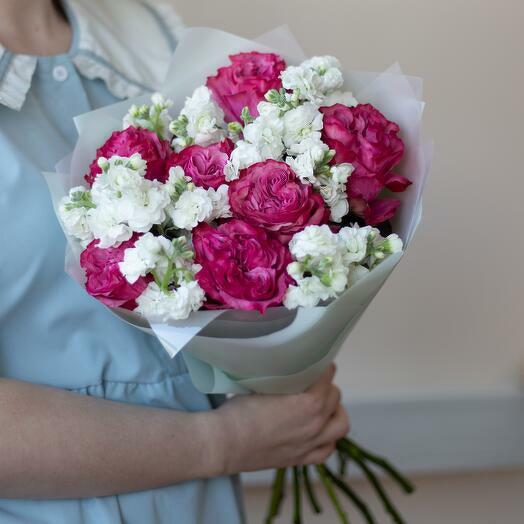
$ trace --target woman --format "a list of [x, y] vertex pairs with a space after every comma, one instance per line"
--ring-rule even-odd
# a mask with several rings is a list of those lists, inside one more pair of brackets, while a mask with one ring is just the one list
[[324, 461], [333, 450], [334, 442], [348, 431], [347, 417], [340, 404], [340, 393], [332, 383], [334, 372], [331, 368], [309, 392], [293, 396], [256, 396], [237, 398], [212, 411], [211, 399], [194, 389], [181, 359], [170, 360], [154, 338], [126, 325], [80, 289], [63, 271], [64, 238], [53, 212], [41, 171], [49, 170], [73, 148], [76, 138], [72, 117], [101, 106], [158, 88], [181, 24], [169, 0], [77, 0], [63, 3], [51, 0], [0, 0], [0, 509], [0, 523], [101, 524], [129, 523], [232, 524], [243, 522], [241, 502], [235, 476], [238, 472]]

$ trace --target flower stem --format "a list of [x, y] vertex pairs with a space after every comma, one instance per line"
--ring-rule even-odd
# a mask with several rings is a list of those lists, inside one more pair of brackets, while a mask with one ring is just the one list
[[382, 457], [373, 454], [360, 446], [350, 439], [346, 439], [350, 445], [357, 449], [364, 458], [380, 467], [391, 476], [393, 480], [395, 480], [406, 494], [412, 494], [415, 490], [414, 485], [405, 477], [388, 461]]
[[346, 455], [342, 452], [339, 449], [337, 455], [339, 463], [339, 467], [338, 471], [340, 477], [345, 477], [345, 476], [347, 472], [347, 465], [348, 461]]
[[334, 475], [326, 465], [325, 467], [326, 473], [332, 481], [342, 492], [346, 494], [353, 504], [358, 508], [361, 513], [367, 524], [376, 524], [376, 521], [368, 507], [365, 503], [353, 490], [350, 486], [341, 479]]
[[351, 458], [355, 461], [374, 488], [377, 495], [382, 502], [386, 511], [390, 514], [395, 524], [405, 524], [405, 522], [392, 502], [386, 493], [381, 483], [362, 458], [360, 454], [354, 453]]
[[301, 487], [300, 476], [301, 470], [296, 465], [293, 469], [293, 487], [294, 503], [294, 507], [293, 524], [302, 524], [302, 518], [301, 503], [302, 505], [301, 496]]
[[325, 488], [330, 499], [334, 506], [341, 523], [344, 524], [350, 524], [349, 520], [346, 513], [344, 511], [336, 494], [330, 479], [327, 474], [324, 465], [317, 465], [316, 468], [318, 474]]
[[315, 494], [309, 475], [309, 466], [303, 466], [302, 470], [305, 488], [307, 497], [310, 503], [312, 509], [314, 513], [318, 514], [322, 513], [322, 509]]
[[272, 524], [275, 517], [278, 516], [284, 496], [284, 489], [286, 472], [286, 468], [282, 468], [277, 470], [276, 469], [275, 477], [273, 483], [270, 502], [267, 515], [265, 520], [265, 524]]

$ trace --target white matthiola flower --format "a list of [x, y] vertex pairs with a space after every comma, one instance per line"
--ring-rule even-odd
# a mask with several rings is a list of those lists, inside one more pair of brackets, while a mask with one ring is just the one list
[[330, 167], [330, 176], [334, 183], [344, 187], [344, 189], [347, 182], [354, 170], [354, 166], [348, 163], [340, 164]]
[[173, 290], [164, 291], [154, 282], [150, 283], [141, 296], [137, 298], [138, 307], [134, 310], [147, 318], [159, 322], [163, 322], [181, 320], [187, 319], [191, 313], [201, 308], [204, 302], [205, 296], [204, 292], [197, 282], [193, 280], [189, 282], [184, 282], [177, 288]]
[[157, 181], [151, 181], [144, 178], [146, 171], [146, 162], [137, 154], [129, 158], [115, 156], [108, 160], [103, 158], [98, 161], [103, 171], [94, 181], [91, 192], [93, 202], [96, 207], [89, 212], [88, 222], [95, 238], [101, 239], [101, 247], [107, 247], [129, 239], [133, 232], [145, 233], [150, 230], [153, 225], [162, 223], [165, 219], [165, 210], [170, 202], [170, 196], [163, 184]]
[[283, 117], [284, 129], [283, 138], [285, 146], [289, 149], [295, 147], [305, 139], [311, 139], [320, 141], [320, 132], [323, 127], [323, 116], [316, 105], [311, 103], [305, 103], [292, 110], [286, 112]]
[[295, 157], [288, 156], [286, 159], [286, 163], [290, 166], [293, 171], [303, 183], [307, 184], [311, 184], [315, 182], [315, 171], [317, 163], [310, 153], [306, 153]]
[[128, 282], [133, 284], [137, 281], [139, 277], [143, 277], [153, 270], [157, 270], [158, 273], [162, 274], [167, 266], [169, 258], [173, 256], [174, 250], [172, 242], [168, 239], [162, 236], [155, 236], [150, 233], [146, 233], [137, 240], [133, 248], [129, 248], [125, 250], [124, 259], [119, 265], [120, 270]]
[[288, 155], [296, 156], [306, 154], [310, 155], [314, 159], [316, 163], [320, 163], [324, 158], [325, 154], [329, 151], [329, 147], [321, 141], [319, 137], [315, 136], [311, 136], [298, 143], [293, 144], [287, 151]]
[[305, 270], [303, 265], [299, 262], [294, 262], [290, 263], [287, 267], [287, 273], [297, 282], [303, 279], [304, 277], [304, 272]]
[[155, 181], [146, 181], [151, 183], [133, 193], [127, 195], [123, 195], [119, 202], [118, 209], [121, 220], [127, 222], [130, 228], [136, 232], [147, 232], [156, 224], [160, 224], [165, 220], [166, 216], [165, 211], [170, 202], [170, 198], [163, 185]]
[[401, 252], [403, 249], [403, 242], [397, 234], [390, 234], [386, 239], [384, 243], [384, 252], [388, 254], [393, 254]]
[[345, 249], [344, 258], [347, 264], [358, 263], [363, 262], [367, 255], [368, 245], [368, 241], [371, 235], [373, 235], [375, 230], [369, 226], [361, 227], [354, 225], [355, 226], [341, 228], [337, 235]]
[[89, 226], [88, 219], [88, 214], [95, 204], [92, 203], [90, 191], [80, 185], [71, 189], [68, 196], [63, 197], [58, 208], [58, 213], [66, 234], [79, 240], [82, 246], [86, 247], [94, 238]]
[[345, 216], [349, 213], [350, 209], [349, 202], [347, 196], [337, 193], [337, 198], [330, 206], [330, 217], [332, 221], [336, 223], [340, 223]]
[[228, 191], [229, 190], [228, 185], [222, 183], [216, 190], [212, 188], [208, 188], [207, 192], [210, 199], [212, 203], [213, 209], [208, 221], [216, 220], [220, 218], [228, 218], [232, 216], [230, 207]]
[[326, 56], [324, 57], [314, 57], [304, 62], [299, 66], [290, 66], [281, 75], [283, 86], [286, 90], [291, 90], [298, 94], [300, 99], [309, 101], [319, 105], [322, 103], [326, 95], [341, 88], [344, 82], [340, 64], [336, 57]]
[[353, 107], [359, 104], [358, 102], [351, 92], [336, 91], [329, 94], [323, 100], [322, 104], [329, 107], [333, 105], [340, 104], [344, 105], [348, 107]]
[[315, 182], [324, 200], [331, 210], [331, 219], [335, 222], [340, 222], [345, 215], [349, 212], [349, 205], [346, 192], [347, 182], [354, 169], [351, 164], [346, 163], [332, 166], [326, 174], [321, 174], [317, 177]]
[[382, 237], [377, 229], [372, 229], [372, 232], [370, 236], [370, 241], [368, 244], [368, 267], [372, 268], [390, 255], [401, 252], [403, 248], [403, 243], [397, 234], [391, 234], [385, 239]]
[[214, 209], [212, 200], [207, 191], [200, 187], [195, 187], [182, 193], [170, 211], [170, 216], [173, 222], [174, 226], [180, 229], [184, 229], [191, 230], [196, 227], [198, 223], [208, 221], [212, 215]]
[[287, 291], [282, 304], [289, 309], [294, 309], [298, 307], [313, 307], [317, 306], [319, 302], [331, 298], [332, 294], [328, 287], [324, 286], [317, 276], [311, 276], [300, 281], [297, 286], [290, 286]]
[[263, 160], [261, 155], [256, 145], [251, 144], [241, 139], [236, 145], [224, 170], [226, 181], [229, 182], [238, 178], [241, 170], [250, 166]]
[[141, 106], [132, 105], [130, 109], [123, 119], [123, 129], [127, 129], [130, 126], [147, 129], [156, 133], [162, 138], [169, 140], [173, 136], [169, 129], [172, 119], [169, 113], [169, 108], [173, 105], [173, 101], [165, 98], [161, 93], [154, 93], [151, 98], [151, 105], [146, 104]]
[[288, 154], [297, 156], [287, 156], [286, 161], [301, 180], [303, 183], [316, 183], [315, 171], [324, 159], [326, 154], [329, 150], [328, 146], [321, 141], [318, 137], [310, 137], [303, 140], [299, 143], [294, 144], [288, 151]]
[[283, 137], [284, 127], [283, 120], [270, 111], [268, 114], [257, 117], [252, 123], [247, 125], [244, 129], [244, 140], [251, 144], [255, 145], [263, 160], [271, 159], [280, 160], [284, 152], [284, 145], [282, 139]]
[[334, 234], [327, 225], [317, 226], [312, 225], [306, 227], [304, 230], [294, 235], [289, 244], [289, 250], [296, 260], [302, 260], [308, 257], [318, 258], [325, 257], [334, 257], [337, 253], [339, 249], [338, 236]]
[[94, 238], [99, 239], [99, 248], [106, 248], [114, 246], [130, 239], [133, 235], [133, 231], [127, 224], [123, 223], [115, 216], [111, 205], [104, 206], [100, 205], [90, 211], [88, 215], [88, 221], [89, 227], [93, 234]]
[[191, 142], [205, 147], [222, 140], [226, 137], [224, 114], [222, 110], [212, 99], [212, 92], [205, 86], [201, 86], [194, 91], [191, 97], [187, 99], [181, 114], [184, 119], [186, 136], [193, 140]]

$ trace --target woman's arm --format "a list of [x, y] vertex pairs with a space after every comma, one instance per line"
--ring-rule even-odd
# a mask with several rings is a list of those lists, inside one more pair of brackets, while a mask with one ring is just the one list
[[0, 498], [77, 498], [101, 496], [150, 489], [193, 479], [213, 477], [243, 471], [310, 462], [322, 462], [333, 449], [334, 442], [349, 430], [346, 415], [340, 407], [340, 393], [332, 383], [334, 369], [330, 369], [312, 389], [305, 394], [286, 396], [252, 396], [235, 399], [214, 412], [190, 413], [144, 407], [87, 397], [51, 388], [26, 383], [0, 379]]

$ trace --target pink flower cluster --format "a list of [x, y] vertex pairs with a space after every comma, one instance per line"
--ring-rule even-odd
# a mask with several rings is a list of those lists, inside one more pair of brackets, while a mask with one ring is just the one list
[[375, 108], [369, 104], [352, 107], [337, 104], [333, 106], [321, 108], [324, 124], [322, 139], [336, 154], [331, 164], [350, 163], [356, 168], [347, 185], [347, 193], [352, 211], [365, 219], [366, 224], [378, 225], [392, 218], [400, 203], [397, 199], [379, 197], [385, 187], [394, 192], [402, 192], [410, 185], [410, 181], [392, 171], [401, 160], [404, 152], [404, 143], [398, 136], [399, 130], [398, 125], [389, 121]]
[[212, 91], [216, 101], [221, 107], [225, 113], [226, 121], [241, 121], [241, 114], [244, 107], [248, 107], [252, 116], [258, 116], [257, 104], [263, 100], [266, 93], [272, 89], [279, 89], [283, 86], [280, 77], [287, 64], [276, 54], [252, 52], [238, 54], [230, 57], [231, 65], [219, 69], [216, 76], [208, 77], [206, 85]]

